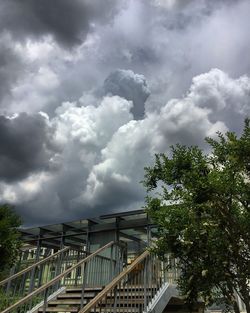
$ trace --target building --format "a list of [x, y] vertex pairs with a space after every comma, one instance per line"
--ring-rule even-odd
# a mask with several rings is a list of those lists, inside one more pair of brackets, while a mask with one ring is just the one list
[[[93, 312], [157, 312], [188, 311], [183, 304], [175, 287], [175, 283], [178, 276], [178, 269], [174, 260], [169, 259], [167, 263], [172, 265], [171, 270], [167, 269], [166, 264], [150, 253], [148, 249], [157, 237], [156, 225], [151, 221], [144, 210], [137, 210], [128, 212], [106, 215], [100, 217], [20, 230], [24, 244], [20, 256], [20, 260], [12, 270], [9, 277], [0, 283], [2, 294], [6, 296], [5, 304], [1, 307], [2, 313], [13, 312], [78, 312], [82, 313]], [[198, 312], [203, 310], [203, 304], [199, 302], [193, 310]]]

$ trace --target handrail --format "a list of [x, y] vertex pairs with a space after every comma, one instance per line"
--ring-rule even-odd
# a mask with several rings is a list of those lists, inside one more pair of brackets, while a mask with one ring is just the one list
[[111, 242], [100, 248], [93, 253], [88, 256], [73, 266], [66, 270], [62, 273], [57, 276], [53, 279], [39, 288], [35, 290], [14, 304], [2, 311], [1, 313], [5, 313], [9, 312], [14, 309], [23, 304], [28, 300], [29, 300], [34, 296], [45, 290], [51, 286], [55, 283], [59, 281], [79, 266], [93, 258], [95, 256], [102, 251], [114, 244], [114, 241], [111, 241]]
[[48, 260], [52, 259], [58, 255], [70, 249], [70, 247], [66, 247], [53, 254], [33, 264], [25, 269], [22, 270], [17, 273], [12, 275], [13, 276], [8, 277], [0, 282], [0, 286], [3, 285], [8, 282], [27, 272], [40, 265], [47, 262]]
[[146, 250], [126, 269], [123, 271], [110, 283], [94, 298], [82, 309], [77, 313], [87, 313], [101, 300], [116, 286], [117, 286], [122, 279], [128, 274], [140, 263], [148, 256], [150, 255], [150, 254], [148, 250]]

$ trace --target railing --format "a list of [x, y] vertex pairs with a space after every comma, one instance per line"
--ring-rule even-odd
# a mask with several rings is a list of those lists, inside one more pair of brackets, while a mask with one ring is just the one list
[[16, 263], [11, 269], [9, 275], [10, 276], [11, 276], [36, 263], [39, 261], [44, 259], [50, 256], [54, 253], [54, 249], [49, 248], [35, 249], [37, 248], [29, 250], [30, 249], [24, 250], [21, 249], [19, 253], [19, 259]]
[[81, 259], [85, 256], [86, 252], [82, 251], [73, 250], [68, 247], [62, 249], [46, 258], [45, 258], [13, 275], [0, 282], [0, 288], [6, 296], [5, 303], [5, 307], [10, 305], [35, 290], [49, 281], [64, 271], [67, 267], [71, 266]]
[[177, 281], [180, 276], [180, 271], [178, 263], [178, 260], [170, 256], [172, 255], [167, 255], [167, 256], [163, 265], [165, 268], [164, 272], [165, 278], [165, 280], [169, 283], [173, 284], [177, 284]]
[[126, 269], [122, 272], [93, 299], [84, 307], [78, 313], [99, 312], [135, 312], [139, 313], [144, 312], [151, 301], [159, 290], [167, 280], [167, 272], [166, 267], [155, 255], [151, 255], [149, 251], [145, 251]]
[[[1, 313], [16, 312], [26, 312], [37, 306], [43, 307], [43, 312], [45, 312], [49, 300], [53, 299], [53, 296], [60, 291], [62, 286], [69, 285], [67, 280], [73, 281], [72, 285], [82, 285], [82, 304], [83, 306], [84, 290], [87, 286], [102, 286], [110, 282], [121, 269], [122, 263], [117, 260], [121, 260], [122, 254], [119, 243], [110, 242], [95, 252], [89, 255], [61, 273], [45, 284], [30, 293], [9, 307], [3, 310]], [[98, 268], [101, 271], [101, 275], [98, 275]]]
[[35, 263], [20, 271], [12, 275], [1, 281], [0, 282], [0, 286], [4, 286], [6, 284], [12, 281], [16, 278], [24, 274], [25, 274], [34, 268], [45, 263], [45, 262], [54, 258], [61, 253], [66, 251], [70, 248], [68, 247], [67, 247], [63, 249]]

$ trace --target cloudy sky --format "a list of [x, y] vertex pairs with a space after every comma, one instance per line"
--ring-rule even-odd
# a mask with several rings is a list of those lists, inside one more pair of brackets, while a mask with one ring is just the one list
[[145, 192], [140, 182], [143, 178], [144, 166], [152, 164], [155, 153], [168, 151], [169, 145], [179, 143], [188, 145], [197, 144], [205, 148], [203, 141], [204, 136], [214, 136], [217, 131], [241, 131], [243, 120], [250, 112], [250, 0], [104, 0], [0, 0], [0, 202], [14, 204], [26, 225], [40, 225], [119, 211], [138, 209], [143, 205]]

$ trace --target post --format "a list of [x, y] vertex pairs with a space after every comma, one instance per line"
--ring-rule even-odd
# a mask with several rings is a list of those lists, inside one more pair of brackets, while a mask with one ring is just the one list
[[113, 277], [113, 244], [110, 249], [110, 267], [109, 280], [111, 281]]
[[[11, 286], [11, 280], [9, 280], [7, 284], [6, 291], [6, 295], [9, 291]], [[15, 265], [12, 267], [11, 267], [9, 275], [11, 277], [15, 272]]]
[[84, 293], [86, 285], [87, 279], [86, 281], [87, 275], [87, 263], [84, 263], [83, 265], [82, 272], [83, 278], [82, 283], [82, 287], [81, 300], [80, 309], [82, 309], [84, 305]]
[[[38, 238], [37, 244], [36, 255], [35, 259], [35, 263], [39, 261], [40, 256], [41, 244], [41, 230], [40, 228], [39, 240]], [[30, 278], [29, 293], [33, 291], [34, 287], [34, 283], [36, 267], [35, 266], [32, 270]]]
[[46, 313], [47, 302], [48, 296], [48, 288], [45, 290], [44, 299], [43, 313]]
[[148, 284], [147, 279], [148, 281], [147, 277], [148, 278], [147, 268], [148, 258], [146, 258], [144, 262], [144, 267], [143, 271], [144, 277], [143, 276], [144, 284], [144, 311], [146, 310], [147, 304], [147, 282]]

